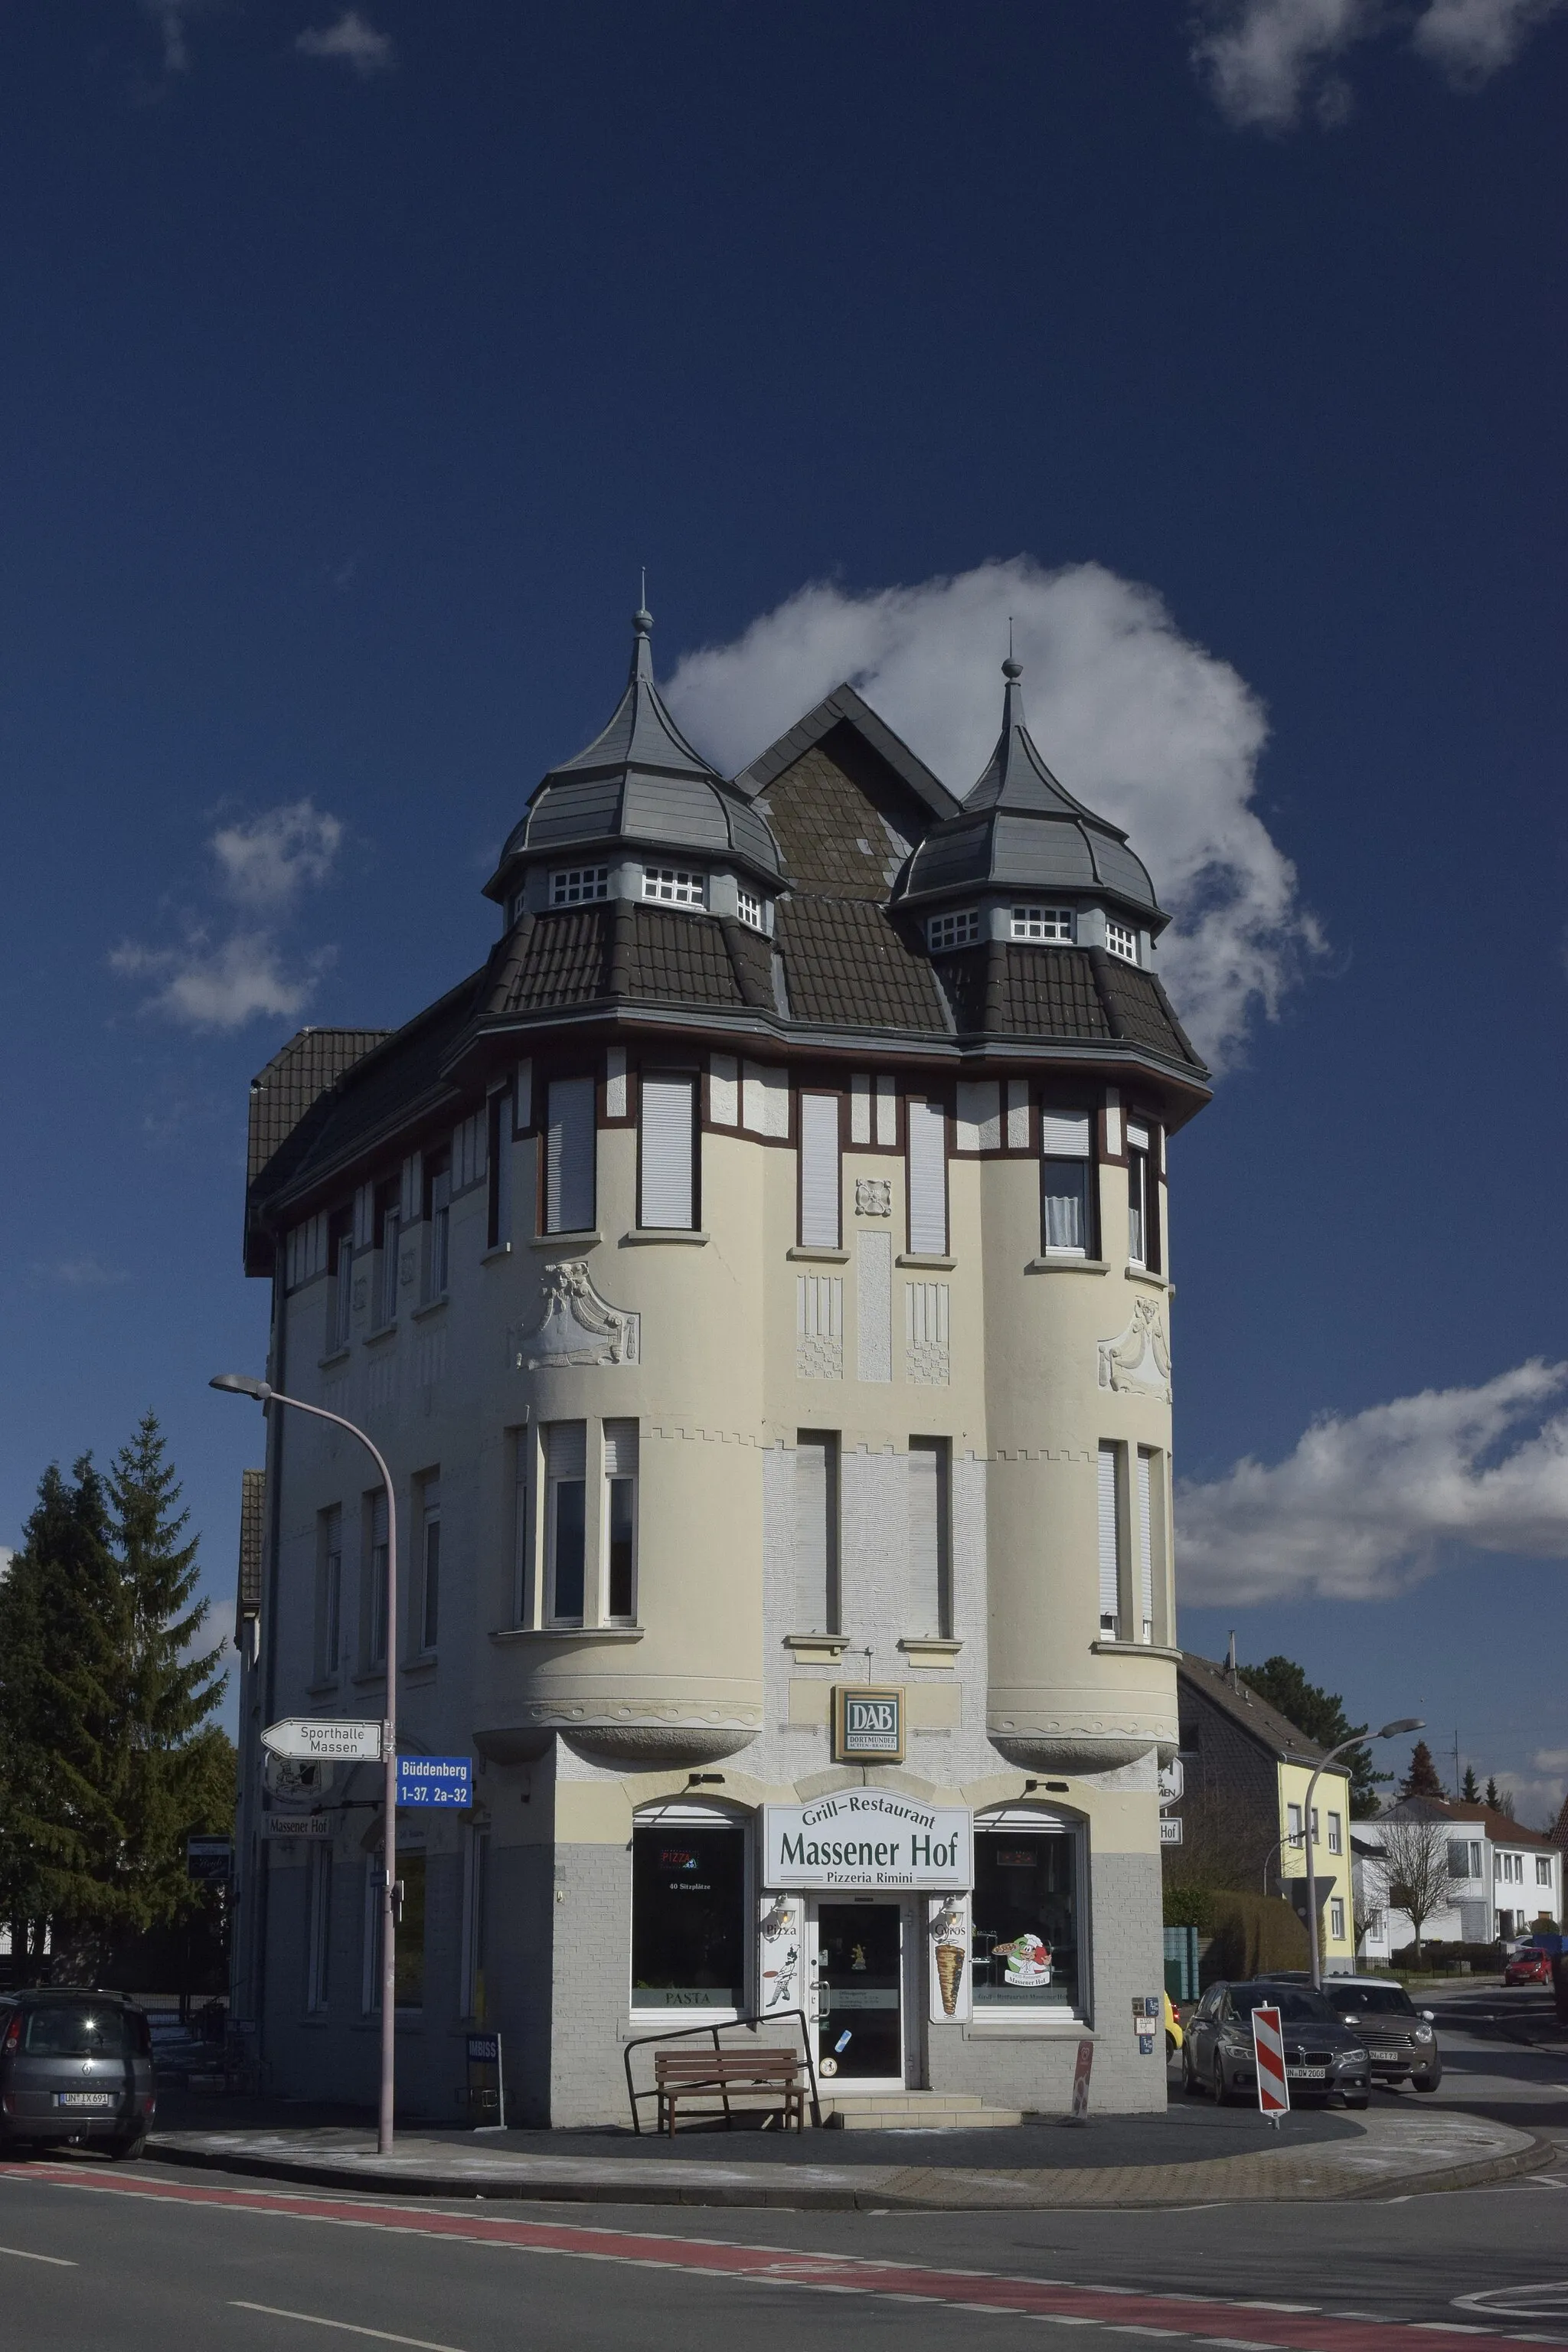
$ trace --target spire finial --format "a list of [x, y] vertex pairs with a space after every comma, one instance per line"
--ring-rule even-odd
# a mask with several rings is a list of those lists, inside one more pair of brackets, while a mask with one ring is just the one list
[[653, 674], [649, 639], [654, 624], [646, 604], [646, 566], [640, 569], [640, 604], [633, 616], [634, 644], [631, 675], [634, 679], [643, 678], [651, 682]]
[[1011, 685], [1022, 677], [1022, 666], [1016, 660], [1014, 644], [1014, 621], [1009, 615], [1009, 639], [1007, 658], [1003, 667], [1003, 674]]

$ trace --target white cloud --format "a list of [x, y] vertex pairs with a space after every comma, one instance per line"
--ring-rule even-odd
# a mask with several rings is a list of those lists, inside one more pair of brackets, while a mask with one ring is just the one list
[[1193, 58], [1222, 112], [1237, 127], [1286, 129], [1309, 104], [1324, 124], [1343, 121], [1349, 107], [1348, 87], [1328, 68], [1348, 47], [1374, 30], [1382, 14], [1378, 0], [1214, 0], [1202, 12]]
[[300, 971], [286, 971], [276, 940], [266, 931], [238, 933], [215, 945], [198, 931], [179, 949], [160, 950], [127, 941], [110, 952], [110, 968], [124, 978], [151, 980], [156, 983], [140, 1008], [197, 1030], [233, 1030], [258, 1014], [290, 1018], [303, 1010], [332, 950], [320, 950]]
[[1568, 1771], [1568, 1748], [1542, 1749], [1536, 1750], [1531, 1759], [1534, 1769], [1539, 1772], [1561, 1775]]
[[344, 831], [338, 817], [316, 810], [309, 799], [270, 809], [252, 821], [221, 828], [212, 837], [210, 845], [218, 865], [226, 894], [242, 904], [262, 909], [281, 910], [306, 887], [322, 884], [328, 877]]
[[[1237, 127], [1285, 131], [1309, 111], [1325, 127], [1343, 122], [1352, 103], [1349, 85], [1334, 68], [1356, 43], [1410, 22], [1410, 11], [1376, 0], [1198, 0], [1193, 61], [1222, 112]], [[1564, 5], [1564, 0], [1426, 0], [1410, 34], [1415, 49], [1459, 88], [1475, 88], [1512, 60], [1530, 36]]]
[[1563, 5], [1563, 0], [1431, 0], [1415, 29], [1413, 42], [1419, 52], [1461, 87], [1476, 86], [1512, 61], [1529, 37]]
[[395, 60], [391, 38], [372, 26], [357, 9], [348, 8], [335, 23], [328, 26], [309, 28], [299, 35], [295, 46], [299, 52], [310, 58], [342, 61], [363, 78], [390, 68]]
[[1568, 1364], [1531, 1360], [1476, 1388], [1423, 1391], [1347, 1417], [1327, 1416], [1312, 1424], [1288, 1459], [1269, 1467], [1247, 1458], [1216, 1482], [1179, 1486], [1176, 1511], [1182, 1595], [1196, 1604], [1272, 1601], [1308, 1597], [1367, 1600], [1396, 1595], [1435, 1572], [1454, 1547], [1542, 1559], [1568, 1559]]
[[1013, 621], [1031, 730], [1046, 760], [1075, 795], [1128, 829], [1175, 922], [1160, 945], [1159, 964], [1184, 1023], [1216, 1067], [1234, 1057], [1252, 1013], [1273, 1014], [1301, 962], [1322, 944], [1314, 921], [1299, 905], [1295, 871], [1251, 806], [1266, 723], [1260, 704], [1236, 670], [1180, 634], [1157, 593], [1091, 562], [1047, 572], [1023, 556], [917, 584], [853, 594], [827, 583], [809, 585], [756, 621], [735, 642], [687, 655], [669, 679], [668, 696], [683, 724], [721, 763], [736, 772], [838, 683], [848, 678], [961, 798], [981, 773], [1001, 724], [1001, 661]]
[[28, 1271], [35, 1279], [50, 1282], [69, 1289], [82, 1291], [118, 1286], [131, 1281], [132, 1277], [127, 1270], [104, 1266], [97, 1257], [90, 1255], [51, 1263], [33, 1262]]
[[184, 73], [190, 69], [191, 58], [186, 32], [186, 18], [205, 5], [205, 0], [143, 0], [144, 10], [157, 26], [162, 37], [163, 70], [167, 73]]

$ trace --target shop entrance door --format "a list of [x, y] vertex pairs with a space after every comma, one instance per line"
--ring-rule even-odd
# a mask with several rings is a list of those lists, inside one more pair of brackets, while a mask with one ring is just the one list
[[839, 2084], [870, 2081], [904, 2083], [901, 2014], [902, 1906], [897, 1902], [849, 1903], [819, 1902], [816, 1907], [817, 2035], [819, 2074]]

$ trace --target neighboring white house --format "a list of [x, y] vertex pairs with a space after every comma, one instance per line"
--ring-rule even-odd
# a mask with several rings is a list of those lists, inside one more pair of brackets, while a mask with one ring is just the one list
[[1422, 1922], [1423, 1940], [1482, 1944], [1521, 1936], [1561, 1921], [1563, 1853], [1546, 1834], [1525, 1828], [1500, 1811], [1483, 1804], [1422, 1799], [1397, 1805], [1378, 1817], [1356, 1823], [1352, 1832], [1352, 1881], [1362, 1959], [1383, 1962], [1414, 1938], [1409, 1915], [1389, 1906], [1383, 1846], [1387, 1824], [1397, 1819], [1430, 1819], [1447, 1825], [1448, 1903]]

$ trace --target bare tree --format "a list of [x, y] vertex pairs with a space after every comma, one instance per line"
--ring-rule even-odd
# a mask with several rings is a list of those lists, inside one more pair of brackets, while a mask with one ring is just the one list
[[1405, 1912], [1411, 1918], [1417, 1966], [1422, 1960], [1422, 1928], [1426, 1920], [1448, 1905], [1447, 1846], [1450, 1824], [1445, 1820], [1416, 1814], [1394, 1815], [1379, 1823], [1389, 1906]]

